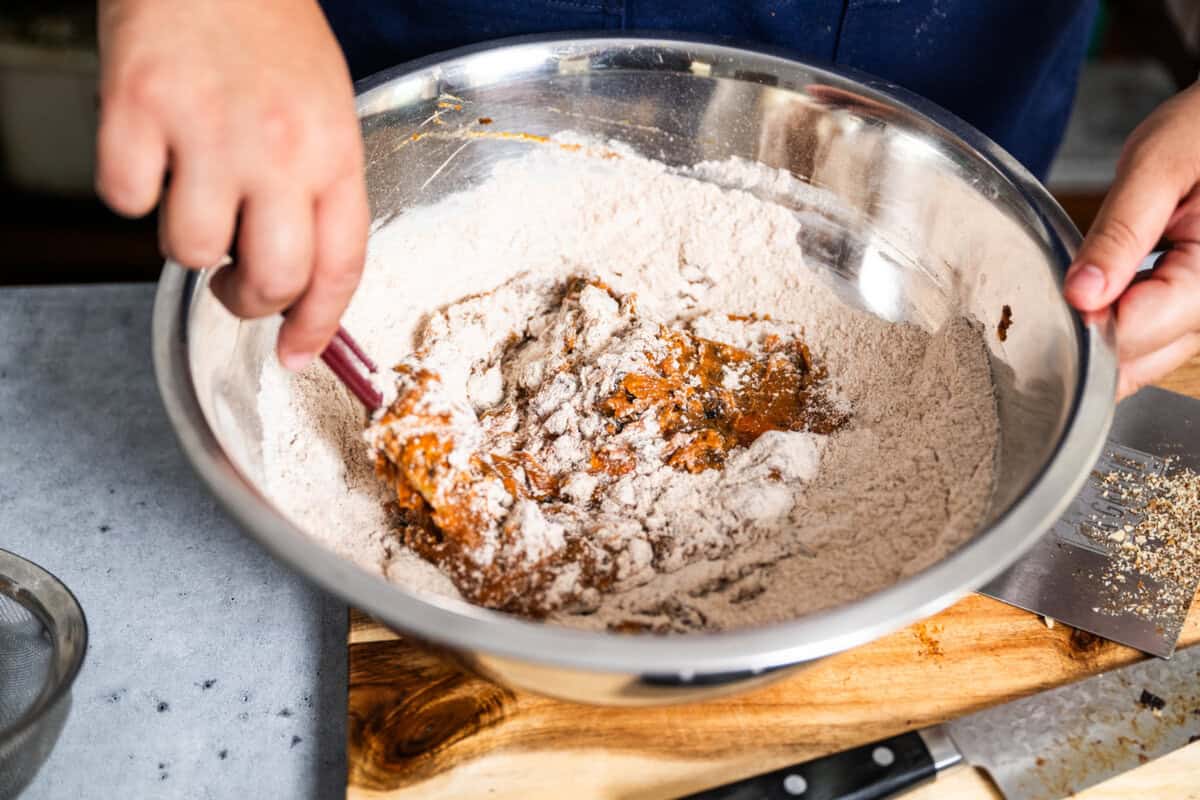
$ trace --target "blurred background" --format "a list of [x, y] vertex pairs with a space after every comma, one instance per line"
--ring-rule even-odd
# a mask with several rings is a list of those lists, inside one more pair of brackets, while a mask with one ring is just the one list
[[[6, 210], [0, 219], [0, 285], [156, 280], [160, 267], [154, 219], [126, 221], [105, 210], [92, 191], [93, 145], [96, 123], [95, 0], [5, 0], [0, 10], [0, 205]], [[1089, 226], [1112, 179], [1124, 137], [1157, 105], [1200, 75], [1200, 2], [1196, 0], [1103, 0], [1067, 136], [1047, 183], [1083, 231]]]

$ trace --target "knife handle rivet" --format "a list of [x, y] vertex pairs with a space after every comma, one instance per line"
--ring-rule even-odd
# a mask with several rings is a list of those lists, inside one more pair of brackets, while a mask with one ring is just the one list
[[783, 788], [786, 793], [793, 796], [799, 796], [804, 794], [808, 788], [806, 779], [801, 775], [792, 773], [786, 776], [783, 781]]
[[872, 759], [879, 767], [887, 767], [893, 764], [895, 760], [895, 754], [891, 749], [883, 746], [878, 746], [872, 752]]

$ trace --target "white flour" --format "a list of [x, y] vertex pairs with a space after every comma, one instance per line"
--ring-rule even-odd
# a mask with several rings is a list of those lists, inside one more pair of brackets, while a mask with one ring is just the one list
[[[692, 329], [718, 328], [745, 349], [722, 347], [644, 315], [632, 295], [618, 300], [606, 288], [577, 277], [566, 286], [524, 273], [491, 292], [467, 299], [429, 317], [399, 380], [402, 403], [368, 430], [368, 440], [401, 474], [399, 492], [411, 514], [397, 515], [406, 543], [443, 567], [469, 598], [495, 607], [539, 614], [561, 608], [575, 613], [596, 608], [608, 583], [618, 592], [702, 558], [713, 560], [800, 524], [792, 515], [806, 482], [816, 476], [827, 427], [845, 423], [849, 405], [828, 400], [783, 344], [799, 340], [799, 325], [708, 314], [687, 322]], [[438, 532], [429, 530], [430, 504]]]
[[[783, 619], [875, 591], [941, 557], [971, 534], [983, 516], [990, 492], [996, 435], [995, 408], [984, 345], [976, 327], [960, 319], [933, 333], [880, 319], [842, 304], [818, 273], [804, 267], [795, 214], [741, 191], [722, 189], [630, 155], [604, 161], [547, 147], [498, 166], [492, 179], [477, 188], [407, 212], [372, 235], [364, 281], [343, 322], [383, 364], [399, 363], [420, 347], [422, 364], [435, 370], [467, 428], [518, 386], [532, 393], [525, 417], [486, 422], [537, 446], [539, 464], [561, 478], [565, 499], [594, 498], [587, 511], [494, 495], [495, 543], [515, 527], [526, 532], [513, 553], [528, 562], [544, 558], [580, 532], [622, 539], [615, 585], [609, 592], [581, 591], [569, 573], [543, 596], [565, 606], [552, 619], [575, 626], [667, 630], [711, 629]], [[585, 468], [595, 405], [654, 343], [627, 319], [606, 292], [583, 292], [575, 312], [586, 318], [584, 346], [612, 362], [596, 376], [567, 372], [560, 382], [539, 380], [555, 354], [537, 349], [537, 325], [556, 323], [546, 314], [553, 287], [578, 274], [597, 276], [620, 298], [634, 293], [643, 316], [739, 347], [759, 348], [766, 332], [802, 337], [829, 371], [831, 389], [852, 415], [848, 426], [829, 435], [775, 432], [730, 453], [724, 467], [693, 474], [663, 466], [663, 441], [648, 418], [621, 431], [621, 444], [642, 452], [637, 472], [610, 480]], [[365, 418], [320, 364], [292, 377], [272, 361], [264, 366], [260, 396], [267, 492], [297, 523], [341, 554], [414, 590], [456, 594], [446, 576], [403, 546], [383, 505], [392, 495], [375, 475], [361, 439]], [[720, 166], [722, 183], [761, 183], [777, 173], [740, 161]], [[531, 319], [535, 342], [506, 360], [501, 357], [510, 333], [530, 334]], [[721, 384], [734, 391], [745, 377], [730, 368]], [[768, 314], [773, 322], [729, 318]]]

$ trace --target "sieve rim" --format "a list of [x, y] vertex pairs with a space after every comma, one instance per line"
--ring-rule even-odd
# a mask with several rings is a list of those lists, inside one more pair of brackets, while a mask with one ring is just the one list
[[0, 594], [10, 597], [35, 616], [49, 633], [53, 649], [52, 670], [36, 701], [9, 726], [0, 728], [0, 751], [39, 723], [47, 713], [66, 698], [82, 666], [87, 648], [88, 634], [86, 617], [75, 595], [54, 575], [38, 565], [0, 547]]

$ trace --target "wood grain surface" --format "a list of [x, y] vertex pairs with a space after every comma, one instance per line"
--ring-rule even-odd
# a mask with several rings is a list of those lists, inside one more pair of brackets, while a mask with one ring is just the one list
[[[647, 709], [589, 707], [513, 692], [458, 670], [357, 612], [352, 613], [349, 650], [348, 798], [670, 798], [941, 721], [1139, 660], [1139, 652], [1060, 625], [1049, 628], [1033, 615], [981, 596], [969, 596], [943, 613], [870, 644], [830, 658], [758, 691], [700, 704]], [[1077, 795], [1092, 800], [1145, 796], [1165, 800], [1200, 800], [1200, 742]], [[980, 774], [964, 766], [912, 794], [913, 800], [999, 798]], [[1200, 359], [1193, 360], [1160, 385], [1200, 397]], [[1193, 606], [1181, 637], [1181, 647], [1200, 643], [1200, 600]]]

